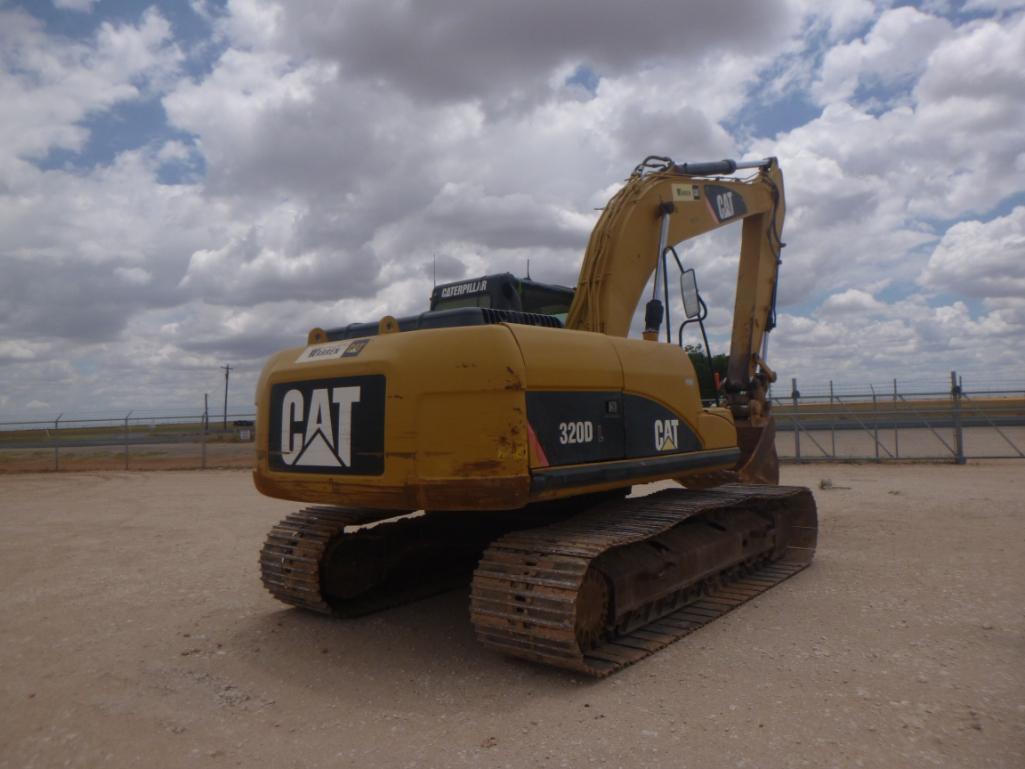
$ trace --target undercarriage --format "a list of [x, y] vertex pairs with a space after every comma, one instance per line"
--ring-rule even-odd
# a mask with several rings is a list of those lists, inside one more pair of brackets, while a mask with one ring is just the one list
[[459, 512], [410, 513], [314, 506], [289, 516], [271, 530], [259, 558], [264, 585], [279, 601], [339, 618], [367, 614], [471, 583], [470, 615], [480, 642], [505, 654], [601, 677], [650, 655], [805, 568], [813, 559], [817, 536], [817, 515], [811, 492], [802, 488], [733, 484], [702, 491], [671, 489], [643, 497], [623, 498], [622, 492], [573, 499], [570, 503], [538, 505], [503, 513]]

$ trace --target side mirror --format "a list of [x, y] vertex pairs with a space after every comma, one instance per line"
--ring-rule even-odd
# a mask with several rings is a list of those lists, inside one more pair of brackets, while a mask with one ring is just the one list
[[686, 318], [690, 319], [698, 317], [701, 313], [700, 301], [696, 281], [695, 271], [691, 268], [682, 272], [680, 278], [681, 292]]

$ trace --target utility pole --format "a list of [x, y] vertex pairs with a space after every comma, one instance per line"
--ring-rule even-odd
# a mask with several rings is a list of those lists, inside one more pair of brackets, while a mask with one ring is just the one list
[[227, 427], [227, 409], [228, 393], [229, 375], [232, 368], [229, 364], [221, 367], [225, 372], [225, 386], [224, 401], [223, 424], [223, 429], [226, 433]]
[[202, 418], [202, 441], [201, 464], [202, 469], [206, 470], [207, 458], [207, 439], [209, 418], [208, 395], [206, 392], [204, 395], [204, 410]]

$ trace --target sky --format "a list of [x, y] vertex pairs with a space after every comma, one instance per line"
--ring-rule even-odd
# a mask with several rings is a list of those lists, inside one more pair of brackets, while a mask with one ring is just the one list
[[[439, 282], [509, 271], [572, 286], [597, 212], [645, 155], [669, 155], [677, 162], [777, 156], [786, 180], [787, 204], [777, 330], [771, 335], [770, 361], [786, 383], [942, 382], [955, 368], [969, 383], [1025, 387], [1025, 0], [928, 1], [912, 4], [863, 0], [721, 0], [717, 2], [552, 0], [172, 0], [150, 4], [119, 0], [0, 2], [0, 420], [201, 411], [204, 392], [220, 405], [224, 365], [232, 365], [229, 412], [251, 412], [256, 376], [270, 352], [304, 344], [308, 330], [426, 310], [435, 268]], [[727, 352], [740, 230], [735, 226], [682, 245], [681, 256], [696, 272], [707, 305], [712, 352]]]

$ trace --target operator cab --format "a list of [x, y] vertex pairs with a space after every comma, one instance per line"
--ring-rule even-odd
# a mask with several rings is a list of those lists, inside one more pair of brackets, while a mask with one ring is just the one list
[[540, 283], [527, 278], [518, 278], [510, 273], [501, 273], [468, 280], [464, 280], [435, 286], [430, 299], [430, 311], [472, 307], [478, 307], [555, 316], [564, 323], [574, 296], [574, 289], [560, 285]]
[[[429, 310], [420, 314], [391, 319], [397, 331], [408, 331], [499, 323], [515, 323], [556, 328], [563, 328], [574, 294], [574, 289], [559, 285], [539, 283], [527, 278], [519, 279], [508, 272], [436, 286], [432, 292]], [[317, 329], [316, 339], [320, 342], [336, 341], [374, 336], [380, 333], [381, 322], [368, 322], [327, 329]]]

